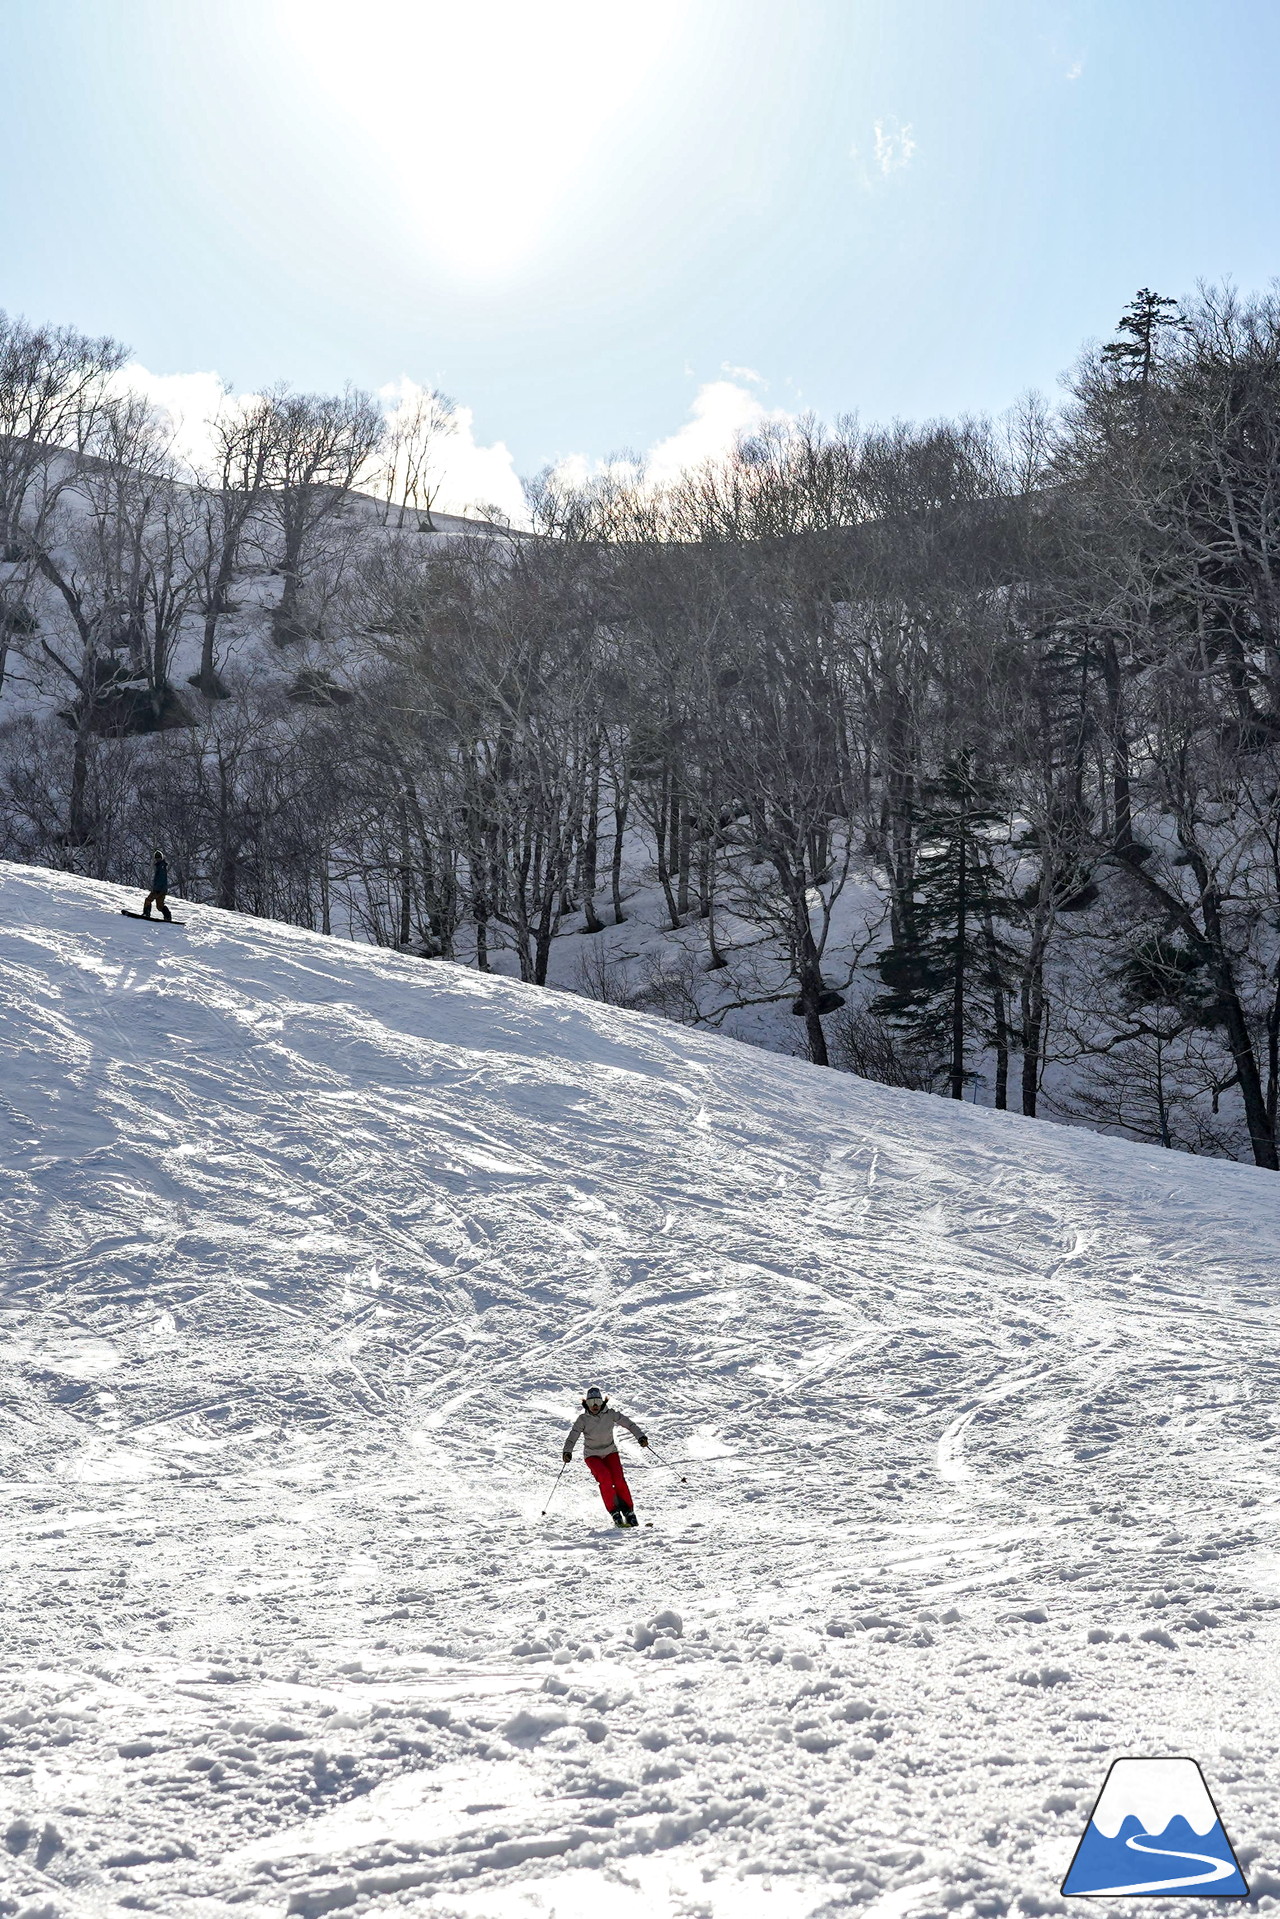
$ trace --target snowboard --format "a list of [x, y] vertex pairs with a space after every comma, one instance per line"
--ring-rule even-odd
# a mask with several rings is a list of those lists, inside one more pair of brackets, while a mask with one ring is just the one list
[[122, 916], [129, 917], [140, 920], [145, 920], [149, 923], [182, 926], [186, 923], [175, 919], [165, 920], [161, 915], [147, 915], [131, 909], [121, 909]]

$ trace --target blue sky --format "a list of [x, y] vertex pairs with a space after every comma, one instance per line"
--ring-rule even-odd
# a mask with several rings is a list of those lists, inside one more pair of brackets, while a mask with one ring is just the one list
[[521, 473], [570, 454], [592, 459], [669, 440], [699, 400], [706, 435], [754, 407], [882, 417], [1001, 410], [1031, 385], [1051, 392], [1087, 337], [1104, 335], [1139, 284], [1183, 295], [1203, 276], [1260, 288], [1280, 269], [1280, 6], [1255, 0], [649, 0], [488, 0], [472, 7], [414, 0], [0, 0], [0, 306], [121, 336], [154, 375], [216, 371], [242, 391], [282, 378], [307, 389], [411, 379], [439, 385], [469, 406], [476, 440], [503, 443]]

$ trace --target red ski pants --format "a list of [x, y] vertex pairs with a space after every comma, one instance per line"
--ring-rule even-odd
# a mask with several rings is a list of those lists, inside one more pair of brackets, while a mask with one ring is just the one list
[[604, 1504], [611, 1513], [619, 1502], [628, 1508], [634, 1504], [624, 1475], [620, 1455], [615, 1451], [603, 1457], [587, 1456], [586, 1463], [598, 1484]]

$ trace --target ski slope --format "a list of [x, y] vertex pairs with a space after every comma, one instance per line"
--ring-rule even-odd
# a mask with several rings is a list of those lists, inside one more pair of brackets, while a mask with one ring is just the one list
[[[187, 1916], [426, 1912], [444, 1919], [815, 1919], [857, 1909], [873, 1919], [1058, 1911], [1057, 1889], [1113, 1756], [1184, 1753], [1198, 1759], [1257, 1897], [1280, 1899], [1277, 1221], [1275, 1177], [885, 1088], [573, 997], [188, 905], [183, 930], [120, 917], [137, 896], [61, 874], [0, 867], [1, 1531], [5, 1684], [0, 1702], [0, 1911], [60, 1919], [137, 1909]], [[653, 1437], [652, 1459], [623, 1443], [643, 1530], [616, 1534], [579, 1458], [541, 1517], [584, 1384], [596, 1379]]]

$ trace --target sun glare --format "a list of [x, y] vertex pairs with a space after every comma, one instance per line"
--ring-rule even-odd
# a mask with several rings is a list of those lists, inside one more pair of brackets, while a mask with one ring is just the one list
[[537, 247], [574, 172], [604, 149], [608, 132], [663, 50], [683, 9], [683, 0], [652, 0], [626, 7], [589, 0], [492, 0], [482, 7], [437, 4], [437, 0], [374, 0], [356, 11], [343, 0], [277, 0], [291, 52], [322, 91], [325, 120], [382, 172], [382, 190], [400, 202], [431, 255], [460, 272], [482, 277], [504, 272]]

